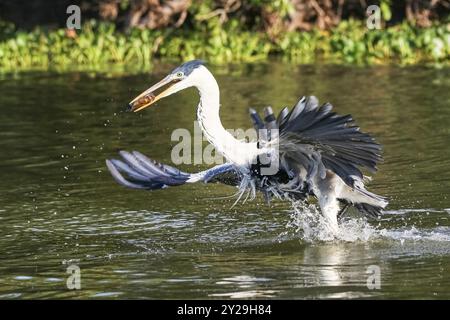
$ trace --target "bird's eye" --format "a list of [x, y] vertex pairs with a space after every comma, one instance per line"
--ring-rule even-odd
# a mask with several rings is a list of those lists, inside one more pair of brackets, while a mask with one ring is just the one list
[[179, 72], [175, 75], [180, 78], [183, 77], [184, 73], [183, 72]]

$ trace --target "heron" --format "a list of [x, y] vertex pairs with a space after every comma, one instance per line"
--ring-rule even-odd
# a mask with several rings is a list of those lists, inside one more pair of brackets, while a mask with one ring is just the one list
[[367, 190], [365, 185], [371, 178], [362, 173], [367, 171], [373, 173], [377, 171], [377, 164], [382, 161], [382, 147], [370, 134], [362, 132], [351, 115], [340, 115], [334, 112], [331, 103], [320, 104], [315, 96], [304, 96], [289, 110], [286, 106], [276, 117], [271, 107], [266, 107], [262, 118], [255, 110], [250, 108], [250, 117], [257, 132], [257, 141], [238, 140], [223, 126], [219, 115], [220, 105], [220, 93], [217, 81], [202, 60], [193, 60], [184, 63], [174, 69], [163, 79], [140, 94], [127, 105], [128, 110], [135, 112], [145, 109], [160, 100], [187, 88], [194, 87], [198, 90], [200, 100], [197, 109], [197, 120], [206, 139], [226, 161], [203, 171], [192, 173], [184, 172], [173, 166], [158, 162], [137, 151], [129, 152], [120, 150], [121, 159], [108, 159], [105, 163], [116, 182], [128, 188], [148, 190], [154, 190], [200, 182], [209, 183], [218, 182], [238, 187], [237, 202], [245, 193], [255, 199], [256, 192], [261, 192], [268, 203], [273, 198], [284, 200], [308, 202], [315, 198], [328, 227], [334, 232], [338, 232], [340, 219], [350, 207], [354, 207], [362, 214], [369, 217], [379, 217], [388, 203], [387, 199]]

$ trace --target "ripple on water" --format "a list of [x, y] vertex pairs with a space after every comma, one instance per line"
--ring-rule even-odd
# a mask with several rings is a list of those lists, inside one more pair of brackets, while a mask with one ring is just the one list
[[104, 298], [117, 297], [123, 294], [123, 292], [101, 292], [90, 296], [93, 298]]
[[34, 278], [30, 276], [17, 276], [13, 278], [16, 280], [24, 281], [28, 280], [32, 280]]
[[20, 293], [9, 293], [7, 294], [1, 294], [0, 296], [0, 300], [4, 300], [15, 299], [19, 298], [23, 295]]
[[223, 293], [213, 294], [209, 294], [210, 297], [219, 297], [224, 298], [239, 299], [260, 298], [270, 298], [275, 296], [275, 294], [279, 291], [273, 290], [250, 290], [248, 291], [239, 291]]

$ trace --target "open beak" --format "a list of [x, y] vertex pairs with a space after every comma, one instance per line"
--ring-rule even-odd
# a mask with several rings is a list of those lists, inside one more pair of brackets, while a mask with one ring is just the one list
[[[143, 110], [162, 98], [170, 95], [174, 92], [170, 89], [175, 83], [179, 81], [170, 77], [171, 76], [166, 76], [166, 77], [142, 93], [135, 98], [129, 103], [128, 108], [129, 111], [137, 112]], [[155, 96], [155, 92], [163, 88], [165, 89]]]

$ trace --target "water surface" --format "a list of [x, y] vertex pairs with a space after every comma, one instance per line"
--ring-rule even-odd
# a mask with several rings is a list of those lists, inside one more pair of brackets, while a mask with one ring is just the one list
[[[122, 75], [79, 73], [33, 73], [0, 76], [0, 148], [1, 185], [0, 189], [0, 298], [139, 298], [450, 298], [450, 84], [449, 69], [380, 67], [298, 66], [271, 63], [259, 65], [211, 67], [221, 86], [223, 123], [226, 128], [249, 128], [248, 106], [260, 110], [270, 104], [277, 112], [284, 106], [293, 106], [300, 96], [314, 94], [323, 102], [330, 101], [341, 114], [351, 113], [364, 130], [372, 132], [384, 146], [385, 161], [371, 183], [370, 189], [391, 199], [387, 214], [379, 221], [363, 221], [353, 214], [346, 220], [339, 240], [329, 241], [305, 218], [314, 208], [294, 209], [288, 204], [275, 201], [268, 207], [262, 199], [231, 207], [235, 200], [219, 198], [235, 193], [235, 188], [218, 185], [191, 185], [153, 192], [129, 190], [116, 185], [105, 168], [104, 159], [116, 155], [118, 150], [138, 150], [158, 160], [169, 163], [172, 143], [170, 136], [175, 128], [186, 128], [192, 131], [198, 97], [194, 89], [180, 93], [139, 114], [124, 113], [124, 104], [164, 75], [158, 70], [152, 74]], [[68, 290], [66, 268], [72, 264], [79, 265], [81, 272], [81, 290]], [[374, 265], [380, 267], [382, 288], [371, 290], [367, 286], [368, 268]], [[184, 170], [195, 171], [207, 168], [201, 166], [183, 166]], [[162, 72], [173, 66], [162, 66]]]

